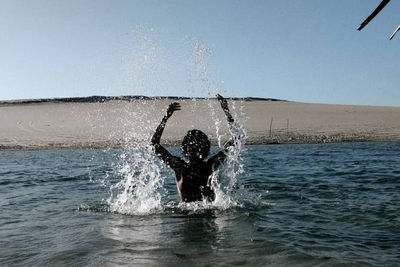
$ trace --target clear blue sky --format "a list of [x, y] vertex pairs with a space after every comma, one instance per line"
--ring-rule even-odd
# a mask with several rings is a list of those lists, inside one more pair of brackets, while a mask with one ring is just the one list
[[208, 92], [220, 91], [227, 96], [270, 97], [302, 102], [400, 106], [400, 34], [389, 42], [388, 37], [400, 23], [400, 1], [391, 1], [375, 19], [360, 32], [356, 31], [357, 26], [379, 4], [380, 0], [284, 0], [278, 1], [258, 0], [182, 0], [178, 1], [162, 0], [119, 1], [103, 0], [0, 0], [0, 100], [15, 99], [101, 95], [157, 95], [206, 96]]

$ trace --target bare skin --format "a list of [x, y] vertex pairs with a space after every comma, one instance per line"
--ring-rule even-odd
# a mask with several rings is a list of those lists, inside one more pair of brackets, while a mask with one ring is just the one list
[[[180, 104], [175, 102], [170, 104], [167, 110], [167, 114], [163, 118], [160, 124], [157, 128], [151, 140], [151, 144], [154, 146], [157, 156], [168, 166], [174, 170], [175, 174], [176, 182], [181, 201], [185, 202], [200, 201], [204, 199], [211, 201], [215, 200], [215, 194], [210, 186], [210, 182], [209, 179], [211, 175], [221, 164], [225, 160], [227, 147], [232, 146], [233, 142], [232, 140], [226, 143], [223, 150], [213, 156], [206, 161], [204, 160], [205, 156], [198, 156], [193, 153], [189, 153], [186, 155], [188, 162], [171, 154], [160, 144], [160, 140], [168, 119], [172, 116], [174, 112], [181, 109]], [[226, 116], [229, 124], [233, 123], [234, 121], [229, 111], [227, 100], [218, 94], [217, 97]]]

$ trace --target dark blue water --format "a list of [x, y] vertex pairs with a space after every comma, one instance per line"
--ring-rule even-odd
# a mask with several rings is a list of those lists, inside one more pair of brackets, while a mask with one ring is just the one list
[[102, 151], [98, 150], [5, 152], [0, 152], [0, 265], [5, 266], [75, 266], [92, 265], [118, 266], [122, 265], [141, 266], [201, 265], [216, 266], [244, 265], [249, 266], [312, 266], [319, 265], [400, 266], [400, 143], [348, 143], [344, 144], [263, 146], [250, 146], [243, 152], [245, 171], [239, 178], [236, 188], [242, 198], [238, 204], [224, 209], [211, 207], [194, 209], [182, 208], [179, 204], [173, 177], [167, 169], [163, 169], [164, 184], [163, 209], [143, 215], [126, 215], [110, 212], [106, 199], [110, 196], [110, 185], [122, 179], [115, 170], [121, 150]]

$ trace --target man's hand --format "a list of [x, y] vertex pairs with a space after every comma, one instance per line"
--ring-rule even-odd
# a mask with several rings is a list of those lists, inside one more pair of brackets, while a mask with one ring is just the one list
[[167, 118], [171, 117], [173, 115], [174, 111], [180, 110], [181, 108], [180, 103], [176, 102], [172, 103], [171, 103], [168, 108], [167, 111]]
[[219, 94], [215, 95], [220, 103], [221, 107], [223, 110], [226, 116], [229, 123], [230, 123], [234, 122], [233, 118], [229, 111], [228, 104], [227, 100]]
[[226, 99], [222, 96], [219, 94], [216, 95], [216, 96], [221, 105], [222, 108], [225, 112], [225, 110], [229, 110], [228, 107], [228, 103]]

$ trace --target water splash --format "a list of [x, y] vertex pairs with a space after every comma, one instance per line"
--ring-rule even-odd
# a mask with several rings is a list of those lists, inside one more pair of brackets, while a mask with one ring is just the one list
[[212, 55], [212, 50], [203, 43], [196, 40], [192, 40], [191, 49], [191, 57], [188, 76], [189, 76], [189, 94], [192, 96], [202, 96], [206, 95], [211, 96], [214, 90], [212, 85], [213, 83], [212, 78], [209, 72], [210, 65], [209, 60]]
[[125, 64], [125, 67], [127, 87], [136, 92], [142, 92], [148, 95], [154, 95], [163, 90], [165, 85], [169, 82], [168, 79], [171, 75], [167, 57], [165, 49], [158, 37], [158, 35], [154, 28], [138, 24], [132, 32], [135, 41], [127, 47], [127, 56], [123, 60]]
[[[238, 178], [244, 171], [243, 161], [240, 155], [243, 152], [247, 134], [246, 130], [243, 125], [247, 118], [243, 111], [243, 103], [240, 103], [239, 110], [236, 110], [236, 102], [231, 102], [231, 113], [233, 114], [235, 122], [227, 126], [231, 136], [227, 136], [228, 139], [233, 138], [234, 146], [229, 147], [226, 159], [220, 169], [213, 173], [210, 179], [210, 183], [216, 194], [215, 200], [213, 203], [213, 207], [225, 209], [241, 204], [236, 194], [238, 185]], [[221, 91], [225, 91], [220, 87], [223, 82], [218, 82], [217, 78], [213, 77], [209, 70], [209, 59], [212, 55], [212, 50], [202, 42], [194, 41], [193, 46], [192, 58], [193, 70], [191, 73], [193, 88], [195, 86], [199, 93], [206, 92], [208, 96], [214, 96]], [[226, 123], [225, 118], [221, 120], [218, 114], [221, 110], [219, 103], [209, 98], [208, 104], [211, 115], [214, 122], [216, 139], [219, 149], [224, 149], [223, 139], [226, 138], [222, 133], [222, 123]]]
[[[110, 184], [110, 196], [106, 201], [111, 212], [139, 215], [164, 212], [172, 207], [182, 210], [227, 209], [241, 205], [240, 198], [236, 193], [238, 186], [238, 176], [243, 173], [244, 169], [241, 157], [247, 135], [243, 125], [245, 118], [241, 105], [237, 110], [235, 102], [231, 103], [231, 110], [236, 122], [228, 127], [233, 138], [235, 145], [229, 148], [226, 160], [220, 169], [212, 175], [210, 182], [216, 193], [216, 198], [214, 202], [203, 201], [192, 203], [184, 203], [166, 202], [167, 193], [163, 186], [165, 178], [161, 172], [162, 166], [150, 143], [150, 139], [161, 118], [153, 115], [159, 113], [155, 104], [151, 106], [144, 100], [135, 104], [139, 105], [134, 112], [129, 105], [118, 115], [119, 125], [123, 125], [118, 134], [123, 136], [122, 141], [123, 149], [114, 168], [118, 181]], [[217, 81], [211, 76], [206, 59], [212, 55], [212, 51], [202, 43], [195, 42], [193, 46], [191, 63], [193, 68], [190, 77], [192, 83], [190, 94], [195, 95], [214, 95], [221, 90]], [[208, 98], [207, 103], [214, 123], [216, 139], [219, 147], [223, 148], [222, 140], [226, 138], [221, 129], [224, 122], [220, 117], [221, 109], [217, 101]], [[146, 68], [138, 66], [137, 75], [154, 63], [157, 57], [153, 42], [147, 39], [143, 44], [150, 43], [151, 64], [145, 60], [140, 64], [145, 64]], [[199, 101], [193, 100], [192, 113]], [[142, 125], [139, 129], [134, 125]], [[137, 76], [135, 80], [142, 80]], [[150, 73], [156, 74], [151, 70]]]
[[163, 186], [164, 180], [161, 174], [161, 168], [150, 144], [150, 138], [155, 128], [155, 123], [153, 120], [153, 114], [158, 113], [154, 105], [149, 106], [147, 100], [136, 100], [132, 102], [119, 103], [117, 106], [121, 109], [115, 115], [115, 120], [119, 128], [115, 129], [112, 139], [119, 137], [123, 148], [116, 157], [116, 162], [113, 167], [113, 171], [112, 175], [106, 176], [101, 184], [108, 184], [110, 192], [109, 198], [104, 201], [108, 204], [110, 212], [126, 214], [147, 214], [158, 211], [162, 209], [162, 197], [164, 193]]
[[[241, 106], [239, 116], [235, 111], [236, 107], [234, 102], [231, 104], [235, 122], [229, 125], [229, 132], [231, 133], [234, 145], [228, 148], [227, 156], [223, 165], [215, 172], [211, 175], [211, 184], [216, 194], [216, 198], [214, 204], [216, 207], [225, 209], [230, 207], [242, 205], [239, 192], [237, 189], [240, 188], [238, 178], [244, 171], [243, 158], [242, 160], [241, 153], [243, 152], [245, 143], [247, 136], [247, 132], [243, 125], [243, 121], [247, 118], [246, 117], [242, 110], [243, 106]], [[222, 150], [220, 134], [218, 137], [218, 133], [220, 122], [215, 121], [216, 126], [219, 146]]]
[[124, 150], [120, 157], [120, 162], [117, 166], [118, 174], [123, 179], [116, 184], [110, 187], [111, 195], [107, 201], [110, 206], [110, 211], [126, 214], [146, 214], [163, 209], [161, 200], [163, 193], [162, 188], [164, 181], [160, 173], [160, 167], [156, 164], [156, 160], [152, 148], [147, 145], [143, 145], [143, 142], [137, 142], [130, 148]]

